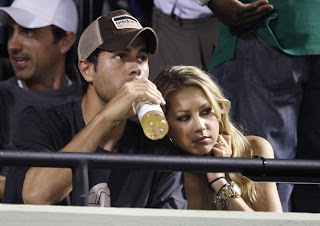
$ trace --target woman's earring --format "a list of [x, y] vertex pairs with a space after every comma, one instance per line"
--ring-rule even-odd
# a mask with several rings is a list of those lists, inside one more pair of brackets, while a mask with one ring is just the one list
[[222, 134], [223, 134], [224, 130], [224, 125], [222, 121], [219, 121], [219, 133]]
[[171, 137], [167, 135], [170, 141], [173, 145], [175, 145]]

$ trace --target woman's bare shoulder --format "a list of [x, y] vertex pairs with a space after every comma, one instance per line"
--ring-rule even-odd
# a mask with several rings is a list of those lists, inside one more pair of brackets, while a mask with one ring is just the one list
[[274, 158], [274, 153], [273, 148], [270, 142], [264, 138], [262, 137], [257, 136], [253, 136], [249, 135], [251, 136], [246, 136], [247, 139], [251, 145], [253, 150], [253, 155], [256, 155], [261, 156], [265, 158]]

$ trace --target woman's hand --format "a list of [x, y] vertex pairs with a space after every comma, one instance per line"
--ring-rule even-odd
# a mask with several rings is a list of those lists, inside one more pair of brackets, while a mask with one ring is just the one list
[[[224, 135], [219, 135], [216, 143], [213, 147], [211, 153], [209, 154], [215, 157], [231, 157], [232, 155], [231, 142], [231, 137], [228, 135], [222, 134]], [[214, 180], [220, 177], [225, 177], [225, 173], [207, 172], [207, 176], [208, 182], [209, 183]], [[211, 187], [216, 191], [214, 192], [218, 192], [221, 187], [227, 182], [224, 178], [222, 178], [218, 180], [211, 184]]]
[[228, 135], [223, 134], [218, 136], [218, 139], [216, 143], [213, 147], [211, 154], [212, 155], [216, 157], [230, 157], [232, 156], [231, 141], [231, 137]]

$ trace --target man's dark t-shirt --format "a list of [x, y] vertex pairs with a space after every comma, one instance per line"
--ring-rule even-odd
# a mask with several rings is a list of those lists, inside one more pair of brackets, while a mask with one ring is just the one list
[[72, 85], [68, 87], [63, 89], [59, 89], [43, 91], [35, 91], [27, 90], [18, 86], [18, 78], [14, 77], [10, 79], [0, 83], [0, 148], [5, 149], [11, 147], [12, 133], [12, 129], [15, 123], [23, 109], [29, 106], [43, 106], [57, 104], [63, 104], [69, 102], [73, 100], [82, 100], [83, 92], [80, 86], [76, 81], [72, 81]]
[[[82, 100], [83, 92], [79, 83], [75, 80], [69, 80], [73, 83], [66, 88], [60, 89], [51, 90], [43, 91], [37, 91], [27, 90], [19, 86], [17, 77], [13, 77], [9, 79], [0, 83], [0, 149], [5, 150], [15, 149], [12, 145], [12, 129], [15, 123], [23, 109], [29, 106], [33, 106], [37, 105], [42, 106], [56, 104], [61, 104], [66, 103], [73, 100]], [[6, 176], [7, 171], [7, 167], [0, 166], [0, 175]]]
[[[97, 206], [128, 207], [177, 208], [181, 209], [186, 208], [186, 201], [183, 186], [183, 177], [181, 172], [160, 172], [144, 170], [112, 169], [97, 169], [91, 168], [89, 171], [89, 204]], [[33, 151], [58, 151], [64, 147], [75, 135], [85, 127], [85, 123], [82, 114], [80, 101], [75, 101], [63, 105], [59, 105], [48, 107], [29, 107], [25, 109], [14, 128], [13, 143], [18, 150]], [[117, 153], [132, 154], [147, 154], [168, 155], [177, 153], [175, 149], [168, 139], [153, 141], [146, 138], [139, 124], [129, 120], [126, 125], [123, 135], [116, 147]], [[13, 167], [9, 171], [7, 176], [3, 203], [23, 203], [22, 195], [22, 189], [25, 175], [28, 168], [24, 167]], [[62, 205], [71, 205], [71, 194], [60, 203]], [[109, 154], [113, 154], [98, 147], [95, 153]]]

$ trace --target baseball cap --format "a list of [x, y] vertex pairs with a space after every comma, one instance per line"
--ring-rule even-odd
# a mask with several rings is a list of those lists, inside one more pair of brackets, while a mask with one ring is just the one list
[[99, 17], [90, 24], [83, 32], [79, 40], [78, 47], [78, 55], [79, 59], [86, 59], [98, 48], [110, 52], [120, 51], [124, 49], [130, 45], [139, 35], [143, 35], [146, 41], [148, 53], [154, 54], [156, 52], [158, 45], [158, 39], [156, 34], [151, 27], [146, 27], [143, 28], [137, 19], [135, 18], [125, 10], [120, 9], [118, 10], [112, 11], [104, 15]]
[[18, 24], [23, 27], [28, 28], [39, 28], [51, 25], [54, 25], [66, 31], [70, 31], [76, 33], [78, 25], [78, 13], [75, 4], [72, 0], [15, 0], [10, 7], [0, 7], [0, 26], [6, 24], [8, 16], [9, 16]]

